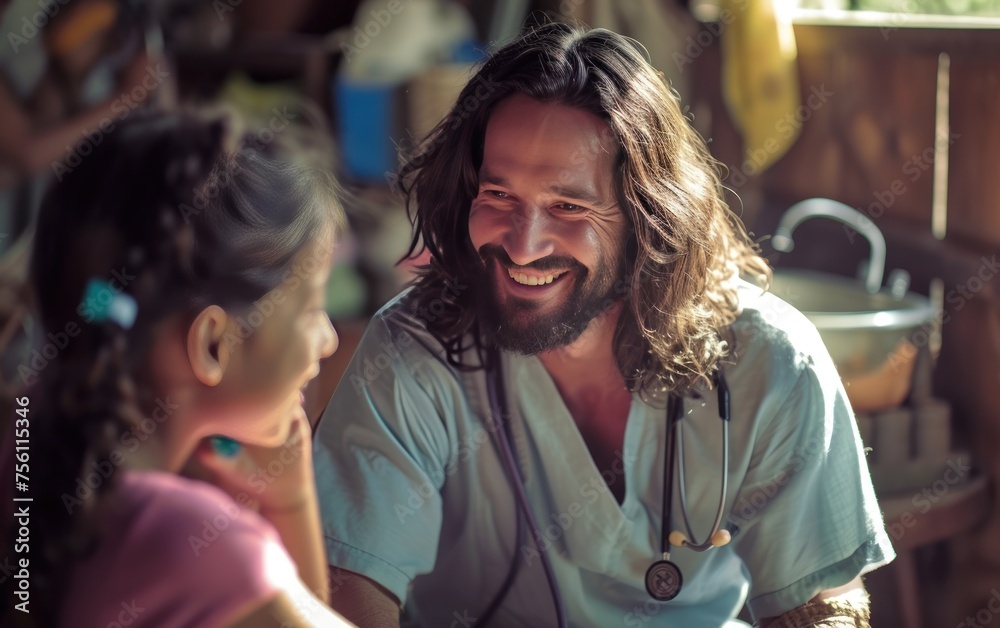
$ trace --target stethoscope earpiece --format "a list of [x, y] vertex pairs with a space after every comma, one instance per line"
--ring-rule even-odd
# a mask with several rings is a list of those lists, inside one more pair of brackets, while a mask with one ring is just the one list
[[722, 529], [717, 532], [712, 537], [710, 541], [713, 546], [717, 547], [721, 547], [728, 544], [731, 540], [731, 534], [727, 529]]
[[727, 545], [731, 540], [731, 533], [725, 529], [719, 529], [710, 538], [707, 544], [696, 545], [690, 542], [686, 536], [681, 532], [676, 530], [670, 533], [668, 540], [671, 546], [678, 547], [688, 547], [700, 551], [714, 547], [721, 547]]
[[679, 531], [674, 531], [669, 534], [668, 541], [671, 546], [676, 547], [682, 547], [688, 543], [688, 539], [684, 534]]

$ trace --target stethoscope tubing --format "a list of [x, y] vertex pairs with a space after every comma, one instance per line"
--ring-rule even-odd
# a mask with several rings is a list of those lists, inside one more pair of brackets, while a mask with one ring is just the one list
[[[682, 424], [684, 405], [681, 396], [671, 395], [667, 430], [668, 442], [665, 448], [665, 472], [663, 492], [663, 515], [661, 525], [661, 548], [665, 560], [669, 555], [669, 512], [672, 501], [674, 457], [679, 468], [678, 478], [681, 512], [688, 539], [682, 546], [701, 553], [715, 547], [711, 542], [721, 526], [728, 490], [728, 471], [730, 404], [728, 387], [720, 369], [715, 380], [718, 389], [719, 413], [723, 423], [722, 434], [723, 469], [719, 504], [711, 532], [704, 543], [695, 543], [687, 513], [686, 486]], [[513, 453], [511, 428], [507, 410], [499, 352], [493, 351], [490, 357], [491, 367], [487, 371], [487, 390], [490, 403], [492, 430], [496, 434], [502, 462], [511, 480], [518, 508], [516, 534], [518, 547], [522, 539], [521, 514], [525, 517], [541, 561], [555, 610], [558, 628], [567, 628], [566, 611], [551, 561], [540, 530], [529, 503], [520, 471]], [[519, 564], [519, 555], [515, 555], [515, 560], [501, 588], [480, 620], [480, 625], [485, 625], [495, 612], [510, 589]]]
[[[695, 541], [687, 513], [686, 486], [683, 438], [682, 434], [683, 416], [683, 401], [677, 397], [677, 403], [679, 408], [677, 417], [672, 423], [675, 431], [674, 438], [677, 459], [680, 503], [680, 508], [688, 540], [684, 543], [684, 547], [700, 552], [706, 551], [715, 547], [711, 541], [720, 529], [725, 510], [728, 490], [729, 452], [729, 426], [731, 413], [729, 390], [721, 367], [714, 378], [718, 393], [718, 407], [719, 415], [722, 420], [722, 452], [723, 466], [719, 504], [712, 528], [706, 540], [701, 543]], [[671, 502], [665, 502], [664, 520], [661, 525], [666, 529], [668, 525], [668, 509]], [[666, 544], [663, 548], [664, 554], [669, 553]], [[673, 469], [672, 465], [668, 468]]]
[[682, 425], [679, 421], [675, 427], [677, 446], [677, 459], [679, 470], [679, 493], [682, 517], [686, 530], [688, 541], [684, 544], [686, 548], [701, 552], [715, 547], [710, 541], [720, 529], [725, 510], [725, 503], [727, 498], [728, 476], [729, 421], [723, 421], [722, 438], [723, 471], [719, 505], [713, 525], [706, 541], [702, 543], [697, 543], [694, 538], [687, 514], [686, 485], [684, 468], [683, 438], [681, 433]]
[[[524, 514], [541, 561], [555, 609], [558, 628], [568, 628], [564, 605], [552, 564], [539, 527], [534, 516], [524, 488], [524, 483], [513, 454], [511, 443], [513, 439], [510, 429], [510, 420], [505, 420], [506, 410], [506, 399], [501, 370], [502, 366], [497, 352], [492, 355], [493, 372], [487, 375], [491, 410], [494, 423], [498, 421], [502, 424], [498, 430], [494, 424], [494, 431], [502, 436], [498, 440], [504, 465], [513, 479], [515, 496], [521, 511], [518, 515], [518, 527], [520, 523], [520, 513]], [[502, 591], [505, 595], [509, 586], [506, 582]], [[491, 603], [491, 614], [494, 609]]]
[[[482, 628], [487, 626], [495, 613], [502, 604], [514, 583], [522, 561], [522, 553], [515, 550], [514, 558], [511, 562], [507, 575], [499, 590], [494, 596], [489, 606], [481, 614], [476, 623]], [[524, 542], [524, 531], [523, 520], [518, 509], [515, 519], [515, 548], [521, 548]], [[508, 480], [513, 483], [518, 479], [509, 477]]]

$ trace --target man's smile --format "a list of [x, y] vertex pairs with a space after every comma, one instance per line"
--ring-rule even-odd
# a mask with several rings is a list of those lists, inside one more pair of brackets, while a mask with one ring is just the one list
[[569, 271], [564, 271], [541, 273], [528, 269], [527, 273], [523, 270], [511, 268], [507, 268], [508, 275], [516, 282], [523, 285], [535, 286], [550, 284]]
[[563, 285], [572, 287], [572, 277], [574, 273], [568, 269], [555, 271], [513, 267], [508, 267], [499, 260], [494, 260], [495, 266], [493, 272], [496, 295], [502, 301], [505, 296], [520, 299], [529, 299], [536, 302], [543, 298], [547, 301], [563, 291]]

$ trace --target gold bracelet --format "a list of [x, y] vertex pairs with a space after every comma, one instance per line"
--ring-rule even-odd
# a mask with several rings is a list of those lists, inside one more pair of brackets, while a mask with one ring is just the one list
[[811, 601], [784, 614], [768, 625], [768, 628], [870, 628], [870, 610], [866, 596], [846, 596], [846, 595], [827, 599]]

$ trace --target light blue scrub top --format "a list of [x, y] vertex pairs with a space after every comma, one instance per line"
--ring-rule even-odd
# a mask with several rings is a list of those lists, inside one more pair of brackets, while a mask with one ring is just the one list
[[[734, 533], [731, 544], [702, 553], [675, 547], [670, 558], [682, 569], [683, 589], [673, 601], [653, 601], [643, 587], [646, 569], [659, 558], [666, 412], [633, 395], [620, 457], [605, 474], [624, 473], [626, 497], [620, 506], [608, 489], [550, 376], [537, 358], [503, 352], [502, 361], [517, 460], [572, 626], [732, 626], [747, 597], [754, 618], [776, 616], [808, 601], [820, 590], [835, 587], [890, 561], [894, 556], [876, 500], [853, 415], [837, 373], [814, 327], [790, 305], [741, 281], [741, 314], [732, 327], [735, 337], [734, 363], [724, 367], [732, 401], [726, 526]], [[472, 625], [500, 589], [516, 551], [524, 558], [519, 574], [491, 626], [554, 626], [554, 606], [541, 564], [526, 525], [521, 545], [515, 539], [515, 500], [487, 421], [489, 410], [484, 372], [464, 373], [449, 367], [420, 323], [435, 312], [410, 313], [399, 295], [376, 315], [322, 418], [315, 437], [314, 458], [329, 563], [379, 582], [405, 603], [404, 625], [439, 627]], [[683, 428], [688, 515], [696, 541], [705, 541], [717, 511], [722, 469], [721, 428], [715, 391], [702, 391], [702, 399], [686, 398]], [[678, 490], [674, 490], [670, 530], [684, 530]]]

